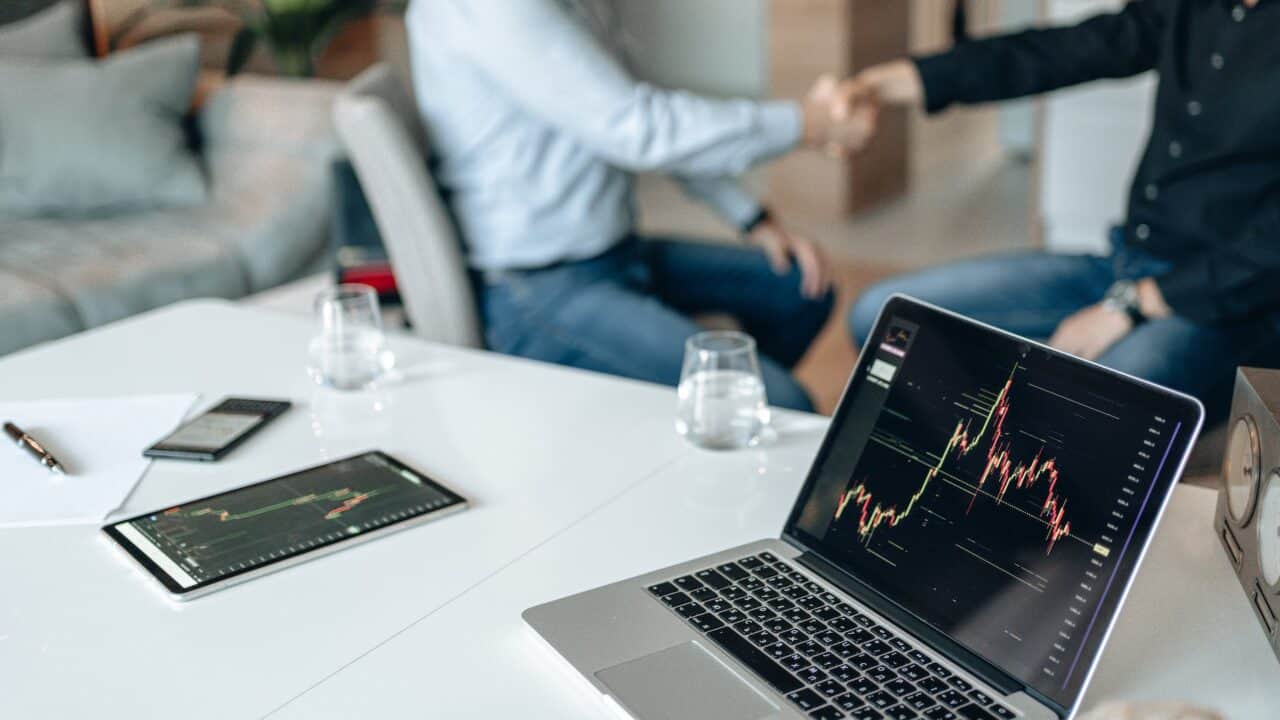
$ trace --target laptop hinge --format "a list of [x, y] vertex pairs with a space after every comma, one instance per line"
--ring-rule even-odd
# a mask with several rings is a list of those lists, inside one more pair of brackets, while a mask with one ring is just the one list
[[811, 552], [804, 552], [796, 560], [851, 595], [861, 602], [925, 642], [948, 658], [1005, 695], [1030, 690], [1025, 684], [994, 666], [872, 590], [864, 584]]

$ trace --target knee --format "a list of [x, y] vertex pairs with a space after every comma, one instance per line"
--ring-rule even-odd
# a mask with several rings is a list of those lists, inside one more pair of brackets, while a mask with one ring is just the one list
[[812, 399], [802, 385], [789, 374], [785, 380], [777, 379], [770, 383], [766, 381], [766, 393], [770, 405], [791, 410], [806, 412], [815, 412], [815, 406]]
[[799, 313], [804, 318], [806, 325], [812, 327], [815, 333], [823, 327], [831, 316], [836, 304], [836, 294], [833, 289], [829, 289], [818, 298], [804, 298]]
[[790, 271], [779, 279], [786, 292], [775, 295], [783, 304], [784, 314], [796, 322], [800, 322], [808, 326], [815, 326], [819, 328], [828, 320], [835, 306], [837, 293], [831, 288], [818, 297], [809, 297], [802, 292], [803, 274], [798, 265], [792, 267]]
[[1098, 358], [1099, 363], [1114, 370], [1183, 392], [1200, 396], [1206, 385], [1211, 384], [1214, 379], [1206, 367], [1194, 367], [1184, 361], [1179, 361], [1178, 354], [1157, 343], [1121, 342]]

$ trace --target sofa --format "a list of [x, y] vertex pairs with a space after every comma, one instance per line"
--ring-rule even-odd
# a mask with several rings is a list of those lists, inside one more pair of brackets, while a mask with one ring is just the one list
[[340, 154], [331, 119], [337, 84], [239, 75], [211, 94], [192, 119], [193, 136], [208, 183], [207, 199], [202, 206], [80, 218], [0, 217], [0, 355], [188, 298], [203, 297], [237, 298], [278, 285], [321, 269], [327, 255], [333, 160]]

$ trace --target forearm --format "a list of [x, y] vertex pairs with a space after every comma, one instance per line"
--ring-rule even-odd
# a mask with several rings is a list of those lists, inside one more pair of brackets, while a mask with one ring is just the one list
[[710, 208], [724, 222], [737, 229], [742, 229], [761, 212], [762, 207], [758, 200], [746, 191], [736, 179], [727, 176], [705, 177], [680, 176], [675, 178], [686, 195]]
[[923, 106], [929, 112], [938, 112], [953, 104], [970, 104], [1023, 97], [1103, 78], [1127, 77], [1151, 69], [1157, 61], [1163, 22], [1162, 0], [1143, 0], [1128, 4], [1119, 13], [1096, 16], [1074, 26], [1030, 30], [964, 43], [947, 52], [914, 59], [923, 87]]
[[1280, 223], [1280, 212], [1273, 208], [1264, 219], [1254, 224], [1235, 241], [1216, 246], [1200, 255], [1178, 263], [1170, 272], [1154, 279], [1162, 299], [1174, 313], [1197, 322], [1208, 324], [1226, 323], [1280, 311]]
[[470, 2], [466, 0], [438, 0], [438, 15], [447, 18], [446, 27], [411, 28], [412, 32], [446, 35], [491, 80], [497, 91], [507, 94], [524, 109], [619, 167], [631, 170], [657, 170], [693, 175], [733, 175], [794, 148], [802, 139], [804, 123], [799, 103], [712, 99], [685, 92], [662, 89], [636, 80], [590, 33], [553, 0], [505, 0], [501, 2]]
[[1239, 268], [1219, 258], [1194, 261], [1164, 276], [1153, 278], [1162, 299], [1172, 313], [1202, 324], [1224, 324], [1280, 311], [1280, 284], [1275, 281], [1280, 275], [1280, 264], [1269, 268]]

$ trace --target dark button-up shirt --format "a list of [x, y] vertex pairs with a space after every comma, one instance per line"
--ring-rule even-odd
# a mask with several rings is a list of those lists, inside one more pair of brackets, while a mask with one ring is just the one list
[[925, 90], [927, 111], [937, 112], [954, 103], [975, 103], [1030, 95], [1103, 78], [1122, 78], [1155, 69], [1159, 78], [1152, 132], [1132, 184], [1124, 231], [1127, 244], [1171, 263], [1171, 271], [1156, 279], [1168, 303], [1180, 315], [1201, 323], [1232, 323], [1280, 311], [1280, 0], [1264, 0], [1252, 8], [1225, 0], [1135, 0], [1116, 13], [1094, 17], [1075, 26], [1033, 30], [961, 44], [947, 53], [916, 59]]

